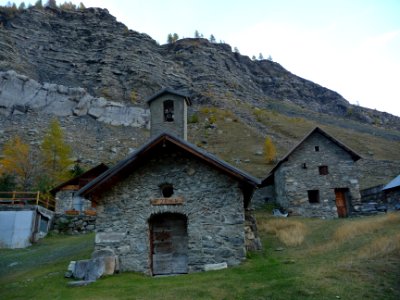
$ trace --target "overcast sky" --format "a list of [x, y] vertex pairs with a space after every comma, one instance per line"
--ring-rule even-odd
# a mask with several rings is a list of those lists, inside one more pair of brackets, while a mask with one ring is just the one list
[[[225, 0], [105, 0], [70, 1], [77, 4], [82, 1], [86, 7], [103, 7], [131, 29], [147, 34], [162, 44], [166, 42], [168, 33], [176, 33], [181, 37], [193, 37], [196, 29], [208, 38], [212, 33], [216, 38], [238, 48], [241, 54], [250, 56], [262, 54], [266, 59], [270, 54], [272, 59], [294, 74], [315, 82], [339, 93], [351, 103], [391, 113], [400, 116], [400, 0], [249, 0], [245, 1]], [[3, 6], [8, 1], [0, 1]], [[25, 3], [33, 3], [37, 1], [25, 1]], [[17, 5], [22, 1], [14, 1]]]

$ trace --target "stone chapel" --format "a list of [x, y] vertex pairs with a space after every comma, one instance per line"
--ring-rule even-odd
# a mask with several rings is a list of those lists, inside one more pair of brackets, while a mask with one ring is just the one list
[[254, 191], [260, 183], [258, 179], [197, 147], [187, 141], [187, 108], [191, 103], [190, 98], [185, 94], [168, 89], [164, 89], [147, 100], [151, 113], [151, 136], [148, 142], [136, 151], [106, 171], [79, 190], [77, 194], [95, 202], [97, 212], [95, 246], [95, 250], [110, 249], [118, 256], [121, 271], [134, 271], [152, 275], [181, 274], [240, 264], [246, 257], [246, 250], [260, 248], [254, 220], [249, 211], [251, 201]]

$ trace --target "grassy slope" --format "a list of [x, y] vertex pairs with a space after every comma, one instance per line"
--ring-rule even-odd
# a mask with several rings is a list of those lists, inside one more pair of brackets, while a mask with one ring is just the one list
[[[52, 236], [27, 249], [15, 250], [0, 250], [0, 299], [7, 299], [339, 299], [400, 299], [400, 284], [398, 280], [400, 276], [400, 214], [378, 216], [359, 219], [337, 220], [328, 220], [293, 218], [278, 221], [272, 218], [264, 211], [259, 211], [257, 216], [264, 247], [263, 252], [250, 254], [249, 259], [240, 266], [225, 270], [171, 277], [153, 278], [134, 273], [125, 273], [103, 278], [86, 287], [72, 288], [67, 287], [68, 279], [62, 278], [69, 260], [89, 257], [93, 242], [93, 235], [75, 237], [63, 236]], [[304, 241], [299, 245], [290, 247], [290, 237], [304, 235]], [[12, 262], [20, 262], [15, 267], [6, 267]], [[298, 227], [303, 228], [301, 232], [294, 230]]]
[[[354, 121], [342, 120], [325, 115], [315, 115], [313, 119], [302, 117], [291, 117], [276, 111], [254, 108], [239, 103], [240, 111], [247, 111], [247, 114], [253, 116], [254, 120], [265, 127], [276, 146], [278, 158], [283, 156], [299, 142], [309, 131], [318, 126], [354, 150], [365, 158], [379, 160], [400, 161], [400, 132], [380, 128], [375, 126], [362, 124]], [[213, 108], [201, 107], [196, 115], [199, 121], [189, 125], [189, 141], [203, 147], [208, 151], [260, 178], [265, 177], [274, 165], [266, 163], [264, 157], [256, 154], [257, 151], [262, 151], [265, 137], [253, 128], [246, 125], [230, 111]], [[399, 170], [388, 171], [387, 180], [391, 179], [398, 174]], [[362, 181], [372, 182], [371, 185], [385, 183], [373, 178], [368, 178]], [[216, 126], [213, 130], [208, 127], [210, 119], [214, 121]]]

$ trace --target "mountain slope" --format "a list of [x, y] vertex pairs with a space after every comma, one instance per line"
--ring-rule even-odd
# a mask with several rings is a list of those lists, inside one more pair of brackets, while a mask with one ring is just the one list
[[[143, 143], [148, 137], [147, 125], [148, 113], [145, 99], [163, 87], [170, 87], [190, 94], [194, 105], [190, 108], [189, 141], [198, 145], [257, 176], [264, 177], [272, 166], [266, 164], [262, 156], [263, 143], [266, 135], [272, 137], [280, 158], [298, 142], [313, 126], [320, 126], [352, 147], [365, 158], [361, 164], [362, 187], [384, 183], [400, 171], [400, 118], [389, 114], [352, 105], [337, 93], [291, 73], [275, 62], [266, 60], [254, 61], [233, 51], [229, 45], [212, 43], [205, 39], [183, 39], [171, 44], [159, 45], [147, 35], [130, 30], [103, 9], [93, 8], [69, 11], [52, 8], [23, 10], [11, 15], [0, 7], [0, 135], [0, 146], [11, 137], [17, 134], [34, 146], [39, 144], [49, 121], [54, 116], [58, 117], [73, 148], [75, 157], [88, 166], [101, 162], [112, 164]], [[214, 125], [210, 127], [210, 119], [215, 119]]]
[[252, 61], [248, 57], [232, 52], [230, 45], [211, 43], [205, 39], [187, 39], [179, 40], [175, 43], [160, 46], [148, 36], [131, 30], [118, 21], [105, 9], [93, 8], [69, 11], [53, 8], [38, 9], [32, 8], [22, 11], [10, 18], [4, 12], [0, 14], [1, 27], [0, 32], [0, 70], [5, 71], [12, 69], [37, 81], [54, 83], [72, 87], [82, 87], [95, 96], [101, 96], [122, 102], [137, 101], [141, 103], [150, 95], [167, 86], [189, 92], [193, 97], [195, 103], [212, 103], [220, 105], [235, 99], [260, 107], [266, 108], [271, 99], [293, 103], [306, 108], [311, 111], [331, 114], [391, 127], [400, 128], [400, 119], [387, 114], [352, 106], [339, 94], [312, 82], [291, 74], [277, 63], [268, 60]]

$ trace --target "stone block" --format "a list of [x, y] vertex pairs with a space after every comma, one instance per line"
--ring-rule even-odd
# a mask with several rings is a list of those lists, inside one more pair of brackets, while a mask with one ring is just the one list
[[92, 259], [88, 262], [86, 272], [84, 279], [87, 280], [95, 280], [101, 277], [105, 272], [105, 261], [104, 257], [97, 257], [99, 258]]
[[100, 257], [115, 256], [114, 250], [105, 248], [106, 249], [97, 250], [92, 253], [92, 259], [98, 258]]
[[97, 233], [95, 238], [95, 242], [96, 244], [101, 243], [118, 243], [122, 241], [125, 238], [126, 234], [124, 233], [108, 232], [105, 232], [101, 233]]
[[80, 261], [76, 261], [75, 266], [74, 272], [73, 273], [73, 277], [77, 279], [84, 279], [87, 271], [89, 262], [91, 260], [78, 260]]
[[79, 281], [74, 281], [68, 282], [68, 286], [73, 287], [85, 286], [91, 283], [95, 282], [95, 280], [81, 280]]
[[222, 262], [222, 263], [209, 264], [205, 264], [204, 267], [204, 271], [209, 271], [225, 269], [227, 268], [227, 264], [226, 262]]

